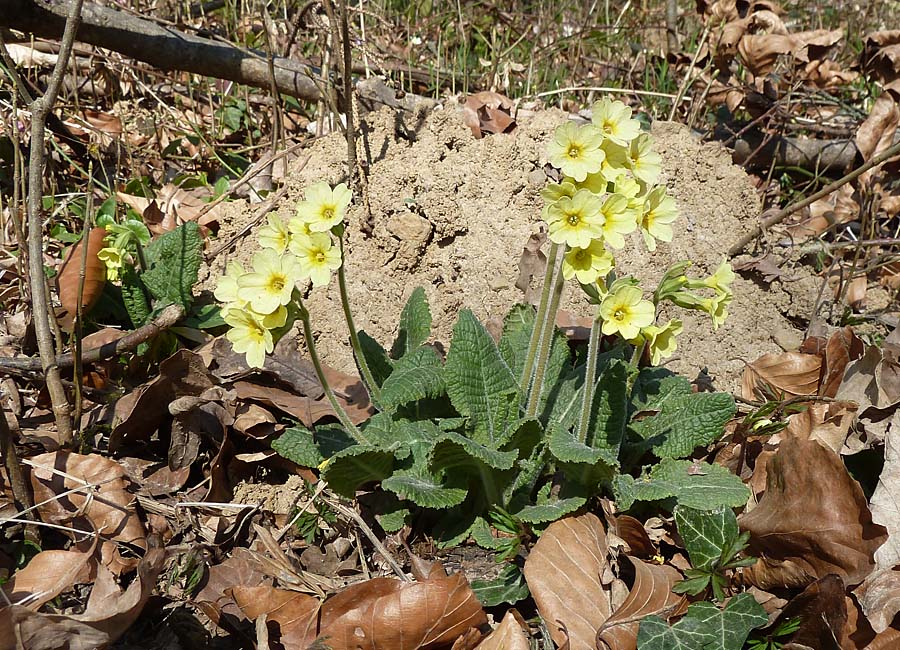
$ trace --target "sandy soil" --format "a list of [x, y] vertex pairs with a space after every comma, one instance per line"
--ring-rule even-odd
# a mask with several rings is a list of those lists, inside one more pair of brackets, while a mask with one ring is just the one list
[[[347, 266], [350, 296], [358, 326], [388, 346], [395, 333], [400, 309], [416, 285], [425, 287], [434, 317], [436, 339], [448, 343], [458, 309], [468, 307], [483, 319], [503, 316], [523, 295], [515, 286], [518, 259], [529, 236], [539, 230], [545, 143], [565, 115], [557, 110], [540, 111], [522, 119], [514, 133], [475, 139], [456, 111], [448, 109], [401, 118], [385, 109], [367, 116], [365, 145], [370, 163], [370, 201], [374, 219], [374, 235], [365, 237], [358, 225], [365, 215], [359, 200], [351, 210]], [[713, 271], [739, 234], [752, 226], [761, 208], [751, 181], [719, 144], [699, 142], [682, 124], [656, 123], [651, 130], [664, 161], [664, 180], [682, 211], [673, 243], [649, 254], [637, 236], [617, 257], [617, 270], [644, 279], [650, 288], [670, 264], [690, 258], [698, 275]], [[734, 390], [744, 365], [762, 354], [799, 345], [804, 333], [795, 327], [811, 314], [819, 283], [800, 267], [789, 279], [763, 287], [738, 276], [730, 318], [714, 333], [707, 317], [679, 311], [686, 327], [669, 367], [693, 378], [705, 367], [718, 389]], [[287, 220], [306, 185], [321, 179], [334, 183], [344, 180], [346, 147], [340, 134], [316, 141], [305, 164], [296, 163], [289, 175], [289, 193], [276, 212]], [[322, 356], [327, 363], [345, 372], [354, 370], [335, 281], [328, 289], [313, 292], [308, 302]], [[253, 212], [253, 207], [238, 201], [227, 208], [219, 236], [221, 241], [241, 229]], [[588, 314], [588, 306], [578, 290], [568, 288], [562, 306], [574, 313]], [[249, 237], [230, 255], [248, 261], [256, 244]], [[215, 259], [207, 285], [221, 272], [227, 255]]]

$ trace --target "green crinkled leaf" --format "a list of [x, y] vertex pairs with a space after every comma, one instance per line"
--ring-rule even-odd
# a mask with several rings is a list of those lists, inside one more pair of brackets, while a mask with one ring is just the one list
[[428, 398], [436, 398], [444, 392], [445, 388], [441, 361], [436, 351], [430, 347], [421, 347], [404, 355], [394, 366], [393, 371], [383, 383], [380, 404], [384, 410], [391, 411], [404, 404]]
[[694, 569], [712, 570], [720, 559], [723, 549], [730, 546], [739, 535], [737, 521], [732, 509], [723, 506], [709, 511], [703, 511], [680, 505], [673, 510], [679, 534], [682, 538]]
[[712, 510], [720, 506], [739, 507], [745, 505], [750, 495], [749, 489], [733, 474], [723, 467], [700, 462], [695, 463], [685, 460], [664, 459], [645, 476], [637, 479], [625, 474], [617, 475], [612, 482], [613, 491], [619, 509], [628, 510], [635, 501], [653, 501], [670, 498], [675, 498], [679, 504], [700, 510]]
[[317, 428], [315, 434], [302, 426], [298, 425], [285, 430], [277, 439], [272, 441], [271, 448], [283, 457], [303, 467], [316, 468], [326, 459], [338, 452], [353, 445], [353, 440], [338, 426], [324, 426]]
[[768, 618], [764, 610], [750, 593], [741, 593], [731, 599], [722, 611], [714, 603], [700, 602], [690, 605], [685, 616], [671, 627], [660, 617], [653, 615], [641, 619], [636, 647], [642, 650], [740, 650], [752, 630], [767, 624]]
[[382, 488], [394, 493], [399, 497], [413, 502], [422, 507], [436, 509], [444, 509], [453, 507], [463, 502], [468, 494], [465, 488], [444, 487], [438, 479], [423, 472], [401, 471], [382, 481]]
[[632, 423], [632, 427], [652, 448], [654, 454], [661, 458], [681, 458], [690, 455], [697, 446], [705, 446], [717, 440], [722, 436], [725, 425], [734, 414], [736, 409], [733, 397], [725, 393], [692, 393], [684, 395], [671, 395], [658, 405], [659, 412], [655, 415]]
[[393, 363], [387, 353], [381, 345], [364, 331], [360, 330], [358, 336], [362, 352], [377, 385], [381, 387], [385, 381], [390, 375], [393, 369]]
[[471, 528], [470, 532], [472, 540], [479, 546], [484, 549], [493, 550], [502, 550], [508, 546], [510, 538], [506, 537], [495, 537], [492, 533], [491, 525], [482, 517], [477, 517]]
[[528, 597], [530, 593], [522, 572], [518, 566], [512, 563], [507, 563], [499, 575], [494, 580], [472, 580], [471, 587], [479, 601], [484, 607], [491, 607], [505, 603], [514, 604]]
[[121, 276], [122, 283], [121, 292], [123, 303], [134, 328], [142, 327], [150, 318], [151, 310], [148, 304], [144, 286], [138, 274], [129, 266], [125, 266], [122, 271]]
[[468, 418], [474, 440], [495, 449], [503, 444], [508, 437], [509, 424], [518, 418], [519, 402], [517, 380], [501, 356], [490, 334], [469, 310], [461, 310], [454, 331], [444, 370], [447, 392], [453, 405], [460, 414]]
[[363, 445], [355, 445], [339, 452], [332, 456], [322, 472], [322, 476], [332, 490], [341, 495], [350, 498], [354, 497], [358, 487], [371, 482], [382, 481], [391, 475], [394, 462], [394, 454], [392, 449]]
[[507, 470], [512, 468], [518, 456], [517, 450], [502, 451], [488, 447], [459, 434], [452, 432], [442, 433], [441, 439], [436, 442], [432, 451], [431, 463], [435, 471], [454, 472], [461, 472], [476, 475], [483, 471], [485, 467], [498, 470]]
[[670, 398], [682, 395], [692, 394], [691, 382], [686, 378], [678, 375], [667, 369], [658, 367], [646, 367], [641, 369], [633, 387], [632, 394], [633, 406], [635, 411], [659, 410]]
[[150, 244], [144, 251], [148, 266], [148, 270], [141, 274], [141, 280], [161, 306], [168, 304], [181, 304], [186, 310], [193, 300], [192, 289], [197, 280], [201, 262], [203, 242], [199, 227], [196, 222], [187, 222], [162, 235]]
[[398, 506], [396, 509], [379, 513], [374, 516], [386, 533], [393, 533], [398, 531], [410, 523], [411, 515], [411, 510], [407, 507]]
[[423, 287], [417, 287], [410, 296], [401, 313], [398, 334], [391, 349], [391, 356], [395, 359], [399, 359], [409, 352], [418, 348], [427, 341], [431, 332], [432, 318]]
[[584, 381], [585, 368], [584, 363], [568, 371], [560, 380], [555, 388], [555, 397], [550, 403], [549, 412], [546, 419], [549, 425], [557, 425], [564, 429], [570, 429], [575, 425], [580, 413], [581, 398]]
[[567, 498], [526, 506], [514, 514], [518, 518], [525, 523], [536, 524], [555, 521], [575, 511], [586, 503], [586, 499], [582, 497], [571, 497]]

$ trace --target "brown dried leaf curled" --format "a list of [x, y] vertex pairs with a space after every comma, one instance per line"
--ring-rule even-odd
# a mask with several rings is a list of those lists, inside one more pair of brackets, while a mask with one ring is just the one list
[[783, 394], [788, 397], [806, 395], [817, 395], [822, 363], [822, 358], [818, 355], [805, 354], [798, 352], [766, 353], [745, 368], [742, 378], [742, 397], [747, 400], [766, 399], [768, 393]]
[[801, 587], [830, 573], [839, 575], [847, 585], [858, 585], [874, 568], [874, 551], [887, 539], [884, 528], [872, 522], [866, 499], [859, 484], [849, 475], [840, 457], [817, 442], [786, 437], [775, 456], [768, 462], [766, 491], [758, 505], [740, 518], [740, 528], [750, 532], [749, 554], [761, 559], [745, 572], [751, 583], [763, 589], [779, 586]]
[[[83, 290], [81, 303], [83, 313], [89, 312], [99, 299], [106, 282], [106, 266], [96, 255], [104, 246], [104, 239], [107, 234], [105, 228], [93, 228], [88, 235], [87, 252]], [[62, 325], [69, 327], [75, 316], [77, 310], [83, 242], [79, 241], [76, 245], [71, 247], [67, 253], [57, 275], [57, 285], [60, 302], [66, 314], [60, 317]]]

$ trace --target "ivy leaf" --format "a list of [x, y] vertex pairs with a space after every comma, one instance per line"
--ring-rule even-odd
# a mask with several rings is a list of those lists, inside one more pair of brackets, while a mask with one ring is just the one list
[[518, 383], [512, 372], [501, 356], [490, 334], [469, 310], [461, 310], [454, 331], [444, 370], [447, 392], [453, 405], [461, 415], [467, 417], [473, 430], [472, 439], [479, 443], [496, 449], [508, 439], [509, 423], [518, 418], [519, 401], [518, 394]]
[[409, 352], [418, 348], [427, 341], [431, 332], [432, 318], [423, 287], [417, 287], [410, 296], [401, 313], [398, 334], [392, 347], [391, 356], [395, 359], [399, 359]]
[[483, 606], [490, 607], [505, 603], [514, 604], [528, 597], [530, 593], [522, 572], [518, 566], [512, 563], [507, 563], [497, 577], [492, 580], [472, 580], [471, 587], [476, 596]]
[[721, 507], [708, 511], [702, 511], [680, 505], [673, 510], [677, 527], [687, 550], [693, 568], [709, 571], [716, 569], [724, 549], [732, 546], [733, 542], [739, 535], [737, 521], [732, 508]]
[[708, 602], [700, 602], [690, 605], [685, 616], [671, 627], [660, 617], [653, 615], [645, 617], [640, 624], [637, 645], [641, 650], [740, 650], [752, 629], [765, 625], [769, 621], [765, 611], [749, 593], [741, 593], [731, 599], [722, 611], [715, 604]]
[[612, 486], [618, 507], [622, 510], [628, 510], [635, 501], [651, 501], [673, 498], [681, 505], [702, 510], [711, 510], [720, 506], [739, 507], [745, 505], [750, 495], [750, 491], [739, 478], [722, 466], [684, 460], [663, 459], [660, 463], [652, 468], [649, 473], [637, 479], [627, 474], [619, 474], [613, 479]]
[[407, 403], [428, 398], [435, 398], [443, 394], [445, 387], [441, 361], [436, 351], [430, 347], [424, 346], [404, 355], [394, 366], [393, 371], [383, 383], [380, 405], [385, 411], [394, 411], [398, 407]]
[[381, 345], [364, 331], [360, 330], [358, 336], [362, 353], [373, 375], [376, 384], [381, 387], [392, 372], [393, 368], [393, 364], [387, 353]]
[[669, 393], [664, 400], [654, 405], [660, 411], [655, 415], [633, 423], [632, 427], [652, 448], [654, 454], [661, 458], [682, 458], [690, 455], [696, 447], [708, 445], [721, 437], [726, 423], [730, 420], [736, 410], [733, 397], [725, 393], [701, 393], [677, 394]]
[[157, 307], [173, 304], [179, 304], [187, 309], [193, 300], [192, 289], [197, 280], [201, 262], [202, 238], [198, 225], [194, 222], [187, 222], [162, 235], [145, 248], [145, 255], [149, 269], [141, 274], [141, 279], [158, 303]]

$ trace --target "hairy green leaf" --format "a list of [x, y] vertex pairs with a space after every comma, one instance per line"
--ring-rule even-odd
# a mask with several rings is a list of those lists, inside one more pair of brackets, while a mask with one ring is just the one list
[[360, 330], [358, 336], [362, 352], [377, 385], [381, 387], [385, 381], [390, 375], [393, 369], [393, 364], [387, 353], [381, 345], [364, 331]]
[[423, 287], [417, 287], [410, 296], [401, 313], [398, 334], [392, 347], [391, 356], [395, 359], [399, 359], [409, 352], [418, 348], [427, 341], [431, 332], [432, 318]]
[[322, 473], [323, 478], [336, 493], [349, 498], [354, 498], [357, 488], [365, 484], [377, 481], [382, 481], [391, 475], [394, 462], [394, 449], [363, 445], [354, 445], [337, 453], [330, 458]]
[[148, 268], [140, 277], [153, 296], [159, 302], [158, 307], [170, 304], [181, 304], [186, 310], [193, 300], [192, 289], [197, 280], [201, 262], [203, 241], [197, 222], [187, 222], [162, 235], [145, 248], [145, 252]]
[[512, 468], [518, 456], [518, 450], [502, 451], [481, 444], [469, 438], [454, 432], [446, 432], [434, 446], [432, 453], [432, 465], [435, 470], [460, 472], [478, 476], [486, 468], [505, 470]]
[[129, 317], [134, 328], [142, 327], [149, 319], [151, 312], [145, 292], [145, 288], [140, 278], [131, 266], [124, 266], [121, 276], [122, 283], [121, 287], [122, 299]]
[[749, 593], [741, 593], [731, 599], [722, 611], [711, 602], [700, 602], [690, 605], [685, 616], [671, 627], [661, 618], [654, 615], [648, 616], [641, 620], [636, 646], [642, 650], [740, 650], [752, 629], [765, 625], [769, 621], [765, 611]]
[[725, 425], [733, 415], [736, 409], [733, 397], [725, 393], [695, 393], [676, 395], [669, 393], [666, 399], [655, 406], [660, 411], [655, 415], [632, 423], [632, 428], [653, 448], [653, 453], [662, 458], [682, 458], [690, 455], [696, 447], [706, 445], [719, 439], [722, 435]]
[[585, 504], [587, 500], [582, 497], [570, 497], [556, 500], [552, 500], [534, 505], [525, 506], [514, 515], [522, 521], [531, 524], [536, 524], [554, 521], [563, 517], [573, 512]]
[[701, 510], [711, 510], [720, 506], [739, 507], [745, 505], [750, 495], [750, 490], [737, 477], [722, 466], [685, 460], [663, 459], [660, 463], [652, 468], [648, 474], [636, 479], [626, 474], [617, 475], [612, 483], [614, 493], [618, 507], [622, 510], [628, 510], [635, 501], [652, 501], [670, 498], [675, 498], [679, 504]]
[[515, 563], [507, 563], [497, 577], [492, 580], [472, 580], [471, 587], [476, 596], [483, 606], [490, 607], [505, 603], [514, 604], [528, 597], [530, 593], [521, 570]]
[[512, 372], [501, 356], [490, 334], [469, 310], [461, 310], [454, 331], [444, 370], [447, 392], [451, 401], [460, 414], [468, 418], [473, 431], [472, 438], [477, 442], [496, 449], [505, 443], [509, 435], [509, 424], [518, 419], [519, 401], [517, 381]]
[[276, 439], [271, 442], [271, 448], [283, 457], [303, 467], [316, 468], [327, 458], [352, 445], [353, 441], [339, 426], [326, 426], [318, 427], [315, 434], [301, 425], [297, 425], [286, 430]]
[[393, 371], [383, 384], [380, 405], [384, 410], [391, 411], [407, 403], [428, 398], [436, 398], [444, 392], [445, 388], [441, 361], [436, 351], [430, 347], [421, 347], [406, 354], [395, 363]]
[[410, 471], [398, 471], [392, 476], [382, 481], [382, 487], [402, 498], [413, 502], [422, 507], [436, 509], [445, 509], [458, 505], [464, 501], [467, 495], [467, 490], [463, 488], [446, 487], [435, 477], [424, 472]]

